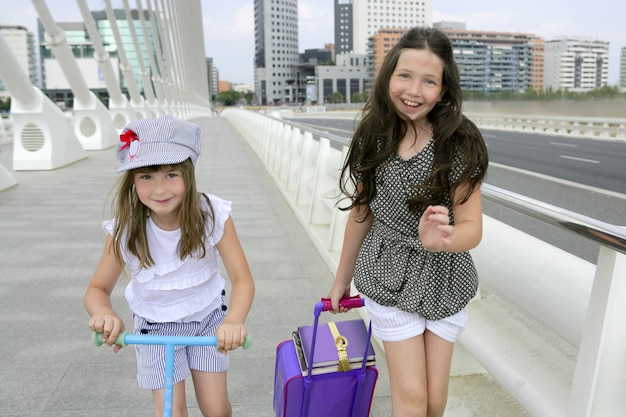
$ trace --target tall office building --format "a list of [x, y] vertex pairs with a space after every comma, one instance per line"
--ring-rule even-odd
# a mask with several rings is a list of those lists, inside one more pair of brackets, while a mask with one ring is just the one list
[[254, 67], [256, 103], [260, 105], [277, 105], [295, 102], [298, 90], [297, 81], [297, 66], [299, 61], [298, 44], [298, 0], [254, 0], [255, 28], [255, 48]]
[[334, 6], [335, 26], [335, 54], [342, 54], [351, 53], [353, 50], [353, 38], [352, 33], [353, 29], [352, 8], [352, 4], [353, 0], [335, 0]]
[[[413, 0], [352, 0], [352, 32], [353, 52], [357, 54], [367, 54], [371, 38], [381, 29], [406, 29], [417, 26], [432, 27], [432, 0], [417, 1]], [[338, 3], [342, 0], [334, 0]]]
[[206, 58], [207, 68], [207, 74], [208, 78], [207, 82], [209, 87], [209, 97], [211, 101], [214, 101], [219, 93], [219, 71], [213, 62], [213, 58], [209, 57], [210, 58]]
[[[0, 24], [0, 33], [18, 62], [33, 85], [39, 86], [35, 43], [33, 33], [28, 31], [26, 27], [17, 25], [7, 24]], [[2, 79], [0, 79], [0, 96], [8, 96], [9, 92], [4, 85]]]
[[609, 48], [609, 42], [582, 38], [562, 38], [545, 42], [545, 86], [554, 90], [564, 89], [574, 92], [584, 92], [599, 88], [608, 84]]

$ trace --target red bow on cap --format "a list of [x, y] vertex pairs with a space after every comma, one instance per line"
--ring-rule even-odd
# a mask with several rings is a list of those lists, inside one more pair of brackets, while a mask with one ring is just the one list
[[125, 144], [120, 148], [120, 152], [121, 151], [127, 148], [128, 150], [128, 154], [129, 160], [133, 160], [137, 155], [139, 151], [139, 145], [140, 141], [135, 132], [131, 130], [127, 130], [120, 135], [120, 140]]
[[132, 141], [138, 141], [139, 139], [134, 131], [130, 130], [126, 130], [125, 132], [120, 135], [120, 141], [124, 143], [124, 145], [119, 150], [123, 150], [130, 146]]

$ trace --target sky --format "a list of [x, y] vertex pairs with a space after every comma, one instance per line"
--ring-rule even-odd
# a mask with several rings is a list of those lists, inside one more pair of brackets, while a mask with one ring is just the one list
[[[467, 30], [519, 32], [538, 35], [547, 41], [565, 36], [586, 38], [610, 42], [609, 59], [609, 84], [614, 85], [619, 77], [620, 48], [626, 47], [626, 2], [619, 0], [526, 0], [522, 1], [484, 0], [433, 0], [433, 21], [465, 21]], [[212, 58], [221, 79], [237, 84], [253, 84], [254, 28], [253, 0], [201, 0], [203, 17], [205, 53]], [[299, 0], [299, 50], [323, 48], [325, 43], [334, 43], [334, 0]], [[35, 32], [37, 15], [31, 1], [25, 0], [0, 0], [0, 22], [20, 24]], [[46, 0], [54, 20], [61, 22], [82, 20], [75, 0]], [[105, 3], [101, 0], [86, 0], [91, 10], [103, 10]], [[121, 7], [121, 0], [112, 0], [113, 7]], [[130, 0], [131, 9], [136, 1]]]

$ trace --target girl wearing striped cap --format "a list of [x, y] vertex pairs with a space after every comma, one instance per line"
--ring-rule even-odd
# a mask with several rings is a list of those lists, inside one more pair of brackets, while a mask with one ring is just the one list
[[[121, 274], [128, 278], [125, 296], [133, 315], [134, 334], [185, 336], [218, 336], [218, 346], [176, 346], [175, 358], [173, 416], [186, 416], [185, 379], [191, 373], [200, 410], [204, 416], [230, 416], [232, 412], [227, 392], [226, 373], [229, 363], [227, 352], [241, 346], [246, 336], [245, 322], [254, 296], [254, 282], [231, 216], [231, 202], [197, 191], [194, 168], [201, 151], [201, 130], [196, 124], [167, 115], [154, 119], [142, 119], [131, 122], [123, 130], [116, 150], [117, 158], [122, 164], [116, 171], [121, 173], [113, 203], [113, 218], [101, 224], [107, 236], [102, 256], [84, 296], [84, 304], [91, 317], [88, 327], [103, 334], [103, 340], [117, 352], [122, 348], [113, 344], [117, 336], [126, 329], [124, 322], [112, 307], [111, 294]], [[160, 345], [135, 345], [138, 366], [137, 375], [139, 388], [152, 390], [156, 416], [163, 414], [165, 347]], [[225, 282], [219, 272], [222, 262], [232, 285], [229, 306], [225, 301]]]

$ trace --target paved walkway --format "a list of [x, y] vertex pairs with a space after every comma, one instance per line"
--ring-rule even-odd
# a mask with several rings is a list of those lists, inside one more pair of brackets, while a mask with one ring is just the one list
[[[63, 168], [51, 171], [12, 172], [12, 144], [0, 145], [0, 163], [18, 179], [18, 186], [0, 192], [0, 407], [0, 416], [76, 417], [81, 416], [152, 417], [151, 393], [136, 389], [134, 351], [128, 347], [115, 355], [109, 348], [91, 346], [87, 314], [82, 305], [82, 296], [103, 248], [104, 236], [99, 227], [100, 221], [108, 218], [111, 191], [117, 177], [114, 150], [88, 151], [88, 158]], [[233, 201], [233, 216], [256, 281], [256, 297], [247, 325], [254, 339], [251, 349], [232, 351], [229, 389], [235, 417], [268, 417], [274, 415], [272, 408], [275, 347], [299, 325], [312, 322], [312, 306], [331, 287], [332, 274], [254, 153], [226, 120], [217, 117], [198, 120], [204, 131], [204, 148], [197, 167], [199, 189]], [[514, 401], [486, 376], [452, 377], [447, 417], [489, 416], [510, 417], [525, 416]], [[372, 417], [390, 416], [389, 388], [383, 353], [378, 351], [380, 373], [372, 409]], [[123, 278], [114, 293], [114, 305], [130, 326], [130, 315], [123, 297]], [[201, 415], [196, 406], [192, 385], [188, 383], [188, 400], [191, 417]], [[357, 313], [351, 312], [345, 318], [355, 318]]]

